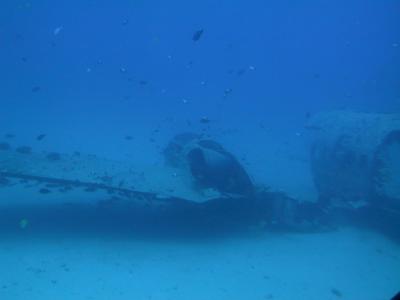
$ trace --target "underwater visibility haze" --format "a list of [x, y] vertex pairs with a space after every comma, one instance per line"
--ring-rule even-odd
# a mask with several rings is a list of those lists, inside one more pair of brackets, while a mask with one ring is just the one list
[[34, 299], [141, 299], [145, 300], [184, 299], [274, 300], [297, 299], [359, 299], [374, 300], [399, 299], [400, 285], [400, 1], [316, 1], [231, 1], [223, 0], [183, 1], [119, 0], [48, 1], [4, 0], [0, 5], [0, 300]]

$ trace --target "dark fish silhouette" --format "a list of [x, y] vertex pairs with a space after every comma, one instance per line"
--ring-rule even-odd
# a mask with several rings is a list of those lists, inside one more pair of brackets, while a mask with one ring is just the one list
[[202, 37], [204, 31], [205, 30], [201, 29], [197, 31], [193, 34], [192, 39], [192, 40], [196, 42], [197, 41]]
[[41, 89], [41, 87], [39, 86], [35, 86], [30, 90], [35, 93], [40, 91]]
[[322, 127], [314, 125], [305, 125], [304, 128], [308, 130], [313, 130], [317, 131], [322, 130]]
[[225, 98], [230, 94], [232, 93], [232, 89], [230, 88], [228, 88], [224, 90], [224, 96], [223, 97]]
[[210, 123], [210, 119], [207, 117], [203, 117], [200, 119], [200, 123], [205, 124], [206, 124]]
[[237, 76], [241, 76], [245, 74], [246, 70], [245, 68], [241, 68], [243, 69], [239, 69], [236, 73]]
[[16, 148], [15, 151], [22, 154], [31, 154], [32, 150], [32, 148], [28, 146], [23, 146]]
[[331, 291], [331, 293], [337, 297], [341, 298], [343, 296], [342, 293], [342, 292], [335, 288], [332, 288]]
[[48, 160], [53, 161], [61, 160], [61, 156], [60, 154], [55, 152], [50, 152], [52, 153], [49, 153], [46, 157]]
[[36, 139], [36, 140], [40, 141], [44, 139], [46, 136], [46, 134], [41, 134], [37, 136]]
[[45, 188], [41, 188], [39, 191], [39, 193], [44, 194], [48, 194], [52, 192], [48, 189], [46, 188]]
[[7, 143], [4, 142], [0, 143], [0, 150], [8, 150], [12, 147]]

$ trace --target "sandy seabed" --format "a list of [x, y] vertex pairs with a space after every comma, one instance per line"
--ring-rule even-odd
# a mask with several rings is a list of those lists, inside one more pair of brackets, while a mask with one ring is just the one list
[[0, 300], [45, 299], [141, 299], [145, 300], [180, 299], [261, 299], [309, 299], [345, 299], [382, 300], [389, 299], [400, 288], [400, 245], [377, 233], [351, 228], [343, 228], [336, 231], [314, 234], [289, 234], [262, 232], [211, 240], [205, 239], [186, 241], [167, 241], [154, 238], [142, 239], [95, 237], [88, 238], [34, 237], [2, 238], [0, 246]]

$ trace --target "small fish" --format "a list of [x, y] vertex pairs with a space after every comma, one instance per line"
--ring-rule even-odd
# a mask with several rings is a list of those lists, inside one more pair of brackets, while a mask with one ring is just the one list
[[23, 146], [16, 148], [15, 151], [22, 154], [31, 154], [32, 150], [32, 148], [28, 146]]
[[35, 93], [40, 91], [41, 89], [41, 87], [39, 86], [35, 86], [30, 90]]
[[322, 127], [314, 125], [306, 125], [303, 127], [307, 130], [311, 130], [316, 131], [322, 130]]
[[210, 123], [210, 119], [207, 117], [203, 117], [200, 119], [200, 123], [205, 124], [206, 124]]
[[126, 138], [124, 139], [128, 140], [132, 140], [134, 138], [132, 136], [128, 135], [124, 137]]
[[43, 140], [46, 136], [46, 134], [41, 134], [37, 136], [36, 139], [38, 141], [39, 141]]
[[202, 29], [195, 31], [192, 37], [192, 40], [196, 42], [202, 37], [204, 30]]
[[241, 76], [245, 74], [246, 70], [245, 68], [241, 68], [243, 69], [239, 69], [236, 73], [237, 76]]
[[48, 154], [47, 153], [46, 158], [51, 161], [56, 161], [61, 160], [61, 155], [58, 153], [56, 152], [52, 152]]
[[8, 143], [2, 142], [0, 144], [0, 150], [10, 150], [11, 148], [11, 147]]
[[335, 288], [332, 288], [331, 291], [332, 294], [339, 298], [341, 298], [343, 296], [342, 292]]
[[8, 186], [10, 184], [10, 180], [8, 180], [8, 179], [4, 177], [0, 177], [0, 186]]
[[193, 61], [189, 61], [186, 66], [186, 68], [192, 68], [193, 64]]
[[230, 88], [228, 88], [224, 90], [224, 98], [225, 98], [230, 94], [232, 93], [232, 89]]
[[58, 27], [53, 30], [53, 34], [56, 36], [60, 33], [63, 28], [63, 26], [60, 26]]
[[5, 138], [10, 139], [15, 138], [15, 135], [10, 133], [6, 133], [8, 134], [5, 134]]
[[44, 188], [43, 188], [39, 190], [39, 193], [44, 194], [48, 194], [52, 192], [48, 189]]
[[29, 224], [29, 221], [26, 219], [21, 219], [19, 223], [19, 227], [24, 230], [25, 229], [26, 229]]

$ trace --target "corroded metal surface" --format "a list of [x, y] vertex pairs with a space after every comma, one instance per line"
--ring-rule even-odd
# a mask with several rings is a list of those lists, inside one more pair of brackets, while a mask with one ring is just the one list
[[32, 187], [32, 183], [37, 184], [36, 193], [49, 196], [55, 194], [69, 195], [70, 191], [79, 189], [85, 195], [101, 192], [115, 197], [119, 197], [152, 200], [156, 199], [163, 202], [180, 200], [201, 203], [220, 197], [220, 194], [214, 191], [197, 191], [193, 188], [191, 180], [184, 171], [163, 166], [140, 167], [128, 163], [103, 159], [93, 155], [73, 154], [37, 153], [33, 152], [21, 153], [12, 149], [0, 150], [0, 188], [15, 185]]
[[358, 113], [346, 111], [336, 111], [332, 112], [321, 113], [311, 118], [306, 127], [315, 133], [311, 153], [311, 165], [314, 181], [322, 201], [326, 201], [340, 205], [356, 208], [375, 201], [379, 205], [391, 205], [400, 206], [400, 195], [396, 186], [399, 181], [400, 159], [400, 114], [384, 114]]

